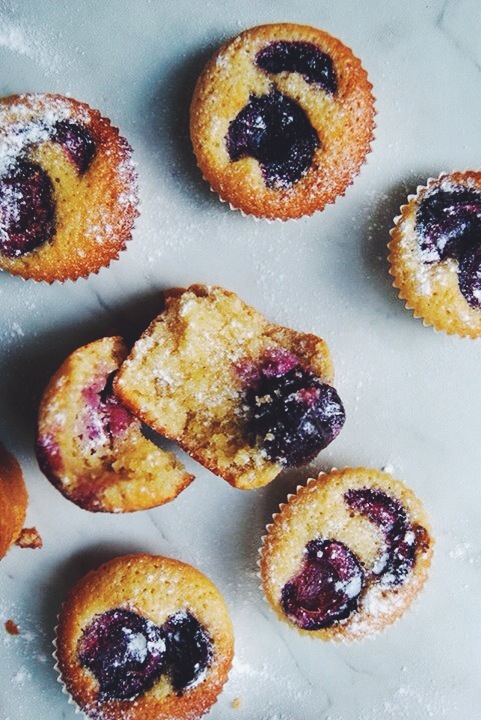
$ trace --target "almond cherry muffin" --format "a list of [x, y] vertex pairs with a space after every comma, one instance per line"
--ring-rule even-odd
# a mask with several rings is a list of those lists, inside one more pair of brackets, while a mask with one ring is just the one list
[[342, 195], [358, 173], [369, 151], [373, 137], [374, 115], [372, 87], [360, 62], [346, 45], [326, 32], [309, 26], [281, 23], [251, 28], [225, 43], [208, 62], [197, 83], [191, 105], [191, 139], [200, 170], [214, 191], [233, 208], [260, 218], [285, 220], [311, 214]]
[[100, 339], [79, 348], [69, 355], [52, 377], [45, 390], [39, 407], [36, 451], [40, 468], [46, 476], [65, 497], [84, 509], [100, 512], [126, 512], [151, 508], [174, 499], [193, 479], [173, 453], [161, 449], [145, 435], [140, 422], [119, 400], [112, 390], [113, 379], [128, 351], [121, 337], [114, 336]]
[[10, 547], [20, 536], [25, 518], [28, 499], [27, 491], [20, 466], [17, 460], [0, 444], [0, 559], [4, 556]]
[[72, 699], [87, 717], [97, 720], [199, 720], [215, 702], [227, 679], [233, 656], [233, 629], [227, 608], [220, 592], [208, 578], [192, 566], [170, 558], [141, 554], [118, 557], [91, 571], [72, 587], [61, 610], [56, 635], [56, 652], [61, 682]]
[[407, 204], [401, 207], [401, 215], [396, 218], [389, 245], [390, 272], [394, 279], [393, 283], [407, 307], [413, 310], [415, 316], [423, 319], [425, 324], [447, 333], [474, 338], [481, 336], [481, 173], [476, 171], [442, 173], [437, 179], [429, 179], [426, 186], [418, 187], [416, 194], [409, 196]]
[[426, 582], [434, 545], [428, 520], [421, 503], [410, 489], [387, 473], [365, 468], [346, 468], [320, 474], [317, 479], [311, 479], [284, 503], [268, 527], [260, 553], [260, 570], [265, 596], [279, 618], [302, 633], [325, 640], [360, 639], [379, 631], [402, 615]]
[[0, 268], [22, 277], [47, 282], [73, 280], [97, 272], [117, 257], [130, 238], [137, 211], [137, 178], [131, 158], [131, 147], [109, 120], [84, 103], [57, 94], [40, 93], [10, 96], [0, 100]]
[[196, 285], [184, 290], [166, 292], [164, 309], [134, 345], [114, 381], [114, 390], [125, 405], [144, 422], [161, 434], [177, 442], [196, 460], [238, 488], [248, 489], [265, 485], [276, 477], [283, 468], [307, 464], [336, 437], [343, 425], [345, 417], [343, 405], [334, 387], [332, 362], [326, 342], [313, 334], [303, 333], [268, 322], [262, 314], [244, 302], [234, 293], [216, 286]]

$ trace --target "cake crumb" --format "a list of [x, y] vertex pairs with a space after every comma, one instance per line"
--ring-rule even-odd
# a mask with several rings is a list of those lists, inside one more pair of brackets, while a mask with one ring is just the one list
[[43, 546], [43, 542], [41, 537], [36, 528], [32, 527], [33, 528], [23, 528], [15, 544], [22, 548], [39, 549]]
[[241, 699], [238, 697], [237, 697], [233, 699], [231, 703], [231, 707], [236, 710], [240, 708], [241, 704]]
[[5, 625], [5, 629], [8, 634], [13, 635], [18, 635], [20, 634], [20, 630], [17, 624], [11, 619], [7, 619], [4, 625]]

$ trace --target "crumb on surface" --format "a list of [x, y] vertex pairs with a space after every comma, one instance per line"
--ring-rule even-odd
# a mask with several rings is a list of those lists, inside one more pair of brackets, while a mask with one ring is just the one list
[[32, 527], [33, 528], [23, 528], [15, 544], [22, 548], [39, 549], [43, 546], [43, 542], [41, 537], [36, 528]]
[[6, 632], [11, 635], [18, 635], [20, 634], [20, 630], [17, 624], [11, 619], [7, 619], [4, 624]]

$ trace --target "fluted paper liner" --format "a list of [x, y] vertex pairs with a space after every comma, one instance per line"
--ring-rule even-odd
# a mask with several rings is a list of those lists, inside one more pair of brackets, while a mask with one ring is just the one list
[[[204, 179], [223, 202], [244, 215], [265, 220], [295, 220], [322, 210], [345, 193], [365, 162], [374, 138], [375, 116], [373, 88], [360, 61], [345, 44], [325, 31], [303, 25], [280, 23], [249, 28], [223, 45], [208, 62], [197, 83], [191, 105], [191, 137], [198, 166]], [[245, 158], [231, 162], [225, 158], [225, 133], [250, 96], [267, 94], [274, 88], [300, 103], [319, 137], [320, 145], [309, 168], [293, 185], [269, 189], [261, 178], [260, 169], [254, 188], [252, 171], [239, 166]], [[333, 95], [315, 83], [306, 82], [302, 75], [296, 72], [266, 73], [253, 63], [258, 49], [278, 40], [286, 42], [305, 41], [323, 48], [335, 58], [337, 88]], [[259, 167], [256, 159], [248, 158]], [[239, 52], [247, 47], [249, 52]]]
[[458, 280], [458, 261], [451, 257], [439, 262], [424, 262], [417, 241], [415, 223], [417, 209], [426, 193], [437, 187], [456, 188], [473, 188], [479, 191], [481, 196], [481, 172], [469, 170], [464, 171], [442, 172], [437, 178], [429, 177], [425, 185], [418, 185], [415, 193], [408, 195], [406, 204], [401, 206], [399, 215], [394, 218], [394, 226], [390, 231], [389, 252], [388, 256], [389, 272], [393, 279], [392, 285], [398, 292], [398, 296], [417, 319], [421, 319], [424, 325], [447, 334], [473, 338], [481, 337], [481, 309], [471, 307], [460, 291]]
[[[55, 628], [53, 657], [57, 680], [68, 700], [83, 717], [122, 718], [130, 717], [134, 720], [142, 718], [144, 712], [158, 713], [159, 717], [175, 717], [180, 719], [184, 714], [191, 720], [196, 720], [208, 712], [217, 701], [229, 678], [233, 660], [233, 633], [227, 608], [220, 592], [208, 577], [192, 566], [174, 559], [141, 553], [114, 558], [88, 573], [75, 584], [60, 611]], [[189, 598], [200, 596], [197, 603], [205, 603], [207, 599], [200, 600], [203, 591], [208, 599], [216, 598], [213, 609], [208, 611], [202, 606], [212, 623], [213, 613], [220, 613], [216, 618], [214, 653], [217, 657], [211, 674], [205, 680], [189, 688], [180, 696], [170, 691], [165, 695], [166, 681], [161, 678], [149, 689], [130, 700], [115, 700], [98, 703], [96, 699], [82, 707], [82, 703], [74, 698], [79, 690], [87, 696], [86, 688], [80, 689], [80, 682], [76, 679], [77, 689], [72, 689], [67, 678], [63, 675], [60, 658], [59, 637], [60, 622], [63, 622], [63, 635], [68, 639], [67, 648], [78, 633], [77, 626], [91, 617], [87, 609], [92, 601], [92, 617], [106, 610], [121, 607], [136, 611], [136, 602], [145, 602], [153, 607], [158, 605], [151, 596], [150, 584], [138, 597], [135, 591], [125, 595], [124, 585], [135, 576], [147, 572], [151, 585], [157, 576], [166, 585], [167, 593], [162, 595], [165, 603], [164, 611], [175, 606], [174, 613], [183, 608], [190, 609], [192, 604]], [[142, 702], [149, 694], [156, 693], [144, 709]], [[106, 581], [105, 599], [98, 587]], [[84, 668], [89, 684], [93, 677], [89, 670]], [[61, 617], [67, 606], [69, 613]], [[163, 684], [159, 694], [156, 688]], [[190, 582], [190, 592], [185, 591]], [[178, 591], [182, 600], [177, 601]], [[213, 632], [212, 624], [207, 631]], [[111, 582], [115, 575], [117, 583]]]
[[[317, 478], [309, 478], [305, 485], [299, 485], [294, 493], [289, 494], [266, 527], [266, 533], [261, 539], [258, 561], [258, 573], [264, 598], [279, 619], [297, 630], [301, 635], [316, 639], [340, 641], [357, 641], [374, 636], [403, 615], [423, 586], [427, 578], [432, 556], [434, 543], [427, 517], [420, 502], [411, 490], [388, 473], [362, 467], [353, 468], [345, 467], [341, 469], [334, 468], [329, 472], [320, 472]], [[413, 524], [420, 522], [429, 540], [429, 546], [418, 553], [415, 565], [402, 585], [391, 588], [382, 587], [373, 580], [367, 583], [360, 597], [358, 608], [345, 619], [334, 621], [330, 626], [316, 630], [305, 630], [300, 628], [285, 615], [280, 603], [280, 593], [283, 586], [299, 569], [299, 559], [307, 542], [316, 538], [308, 533], [317, 533], [317, 537], [324, 537], [321, 529], [322, 521], [315, 527], [318, 515], [309, 515], [309, 504], [312, 512], [321, 508], [323, 525], [332, 527], [337, 524], [340, 528], [336, 504], [343, 501], [340, 491], [349, 489], [353, 485], [360, 487], [375, 487], [385, 491], [403, 503]], [[367, 518], [361, 518], [359, 528], [376, 549], [376, 556], [379, 557], [379, 531]], [[344, 541], [349, 534], [343, 525], [342, 531], [326, 533], [326, 539]], [[275, 573], [283, 561], [291, 568], [282, 570], [282, 578], [276, 580]], [[303, 527], [308, 528], [303, 539], [293, 536]], [[297, 507], [297, 526], [293, 520], [293, 511]], [[322, 500], [331, 502], [329, 506], [320, 505]], [[350, 531], [351, 536], [360, 530], [356, 527]], [[329, 485], [338, 485], [329, 494]], [[307, 501], [311, 493], [312, 503]], [[317, 500], [320, 508], [314, 508]], [[291, 558], [285, 558], [291, 550]]]
[[[0, 155], [1, 171], [6, 172], [27, 152], [27, 160], [43, 170], [51, 166], [50, 173], [59, 172], [57, 155], [51, 156], [55, 138], [48, 135], [48, 127], [52, 133], [58, 122], [84, 123], [85, 127], [91, 129], [97, 146], [89, 168], [75, 171], [75, 181], [68, 167], [73, 164], [65, 157], [65, 191], [63, 182], [54, 183], [55, 213], [61, 207], [61, 217], [52, 237], [26, 253], [10, 256], [0, 252], [0, 268], [24, 279], [51, 284], [77, 280], [95, 274], [118, 258], [131, 239], [134, 226], [139, 213], [138, 187], [136, 166], [132, 159], [132, 148], [109, 119], [85, 103], [54, 93], [28, 93], [6, 97], [0, 100], [1, 124], [4, 130]], [[20, 144], [16, 129], [20, 117], [25, 138]], [[76, 192], [69, 194], [73, 181]], [[87, 181], [83, 181], [86, 173], [91, 173]], [[45, 157], [48, 165], [44, 169]], [[13, 129], [9, 138], [9, 128]]]

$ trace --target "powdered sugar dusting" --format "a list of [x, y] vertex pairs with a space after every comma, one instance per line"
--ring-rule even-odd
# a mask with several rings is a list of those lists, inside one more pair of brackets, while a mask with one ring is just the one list
[[[6, 173], [15, 163], [18, 157], [25, 153], [28, 148], [46, 142], [51, 139], [55, 125], [60, 121], [66, 120], [72, 116], [72, 107], [68, 102], [57, 96], [48, 96], [48, 101], [43, 94], [29, 96], [21, 95], [16, 103], [4, 105], [0, 108], [0, 174]], [[79, 112], [82, 122], [88, 123], [88, 114], [79, 108]], [[24, 101], [28, 98], [28, 102]]]
[[160, 637], [153, 640], [146, 637], [142, 632], [133, 632], [129, 627], [123, 627], [122, 631], [126, 637], [127, 641], [126, 654], [131, 660], [140, 663], [144, 662], [149, 653], [162, 654], [165, 650], [166, 646], [164, 641]]
[[[0, 602], [0, 646], [3, 645], [5, 649], [2, 659], [3, 664], [6, 653], [10, 647], [15, 650], [16, 658], [22, 662], [12, 675], [12, 680], [20, 685], [32, 678], [33, 663], [37, 662], [44, 666], [50, 658], [44, 650], [49, 644], [46, 631], [39, 626], [38, 619], [27, 614], [20, 604]], [[6, 627], [7, 623], [16, 627], [15, 633], [9, 632]]]
[[17, 684], [23, 684], [31, 679], [31, 673], [27, 670], [25, 666], [22, 666], [16, 673], [13, 677], [12, 681]]
[[477, 550], [469, 541], [461, 541], [452, 547], [448, 554], [449, 558], [456, 562], [463, 561], [470, 565], [477, 565], [481, 564], [481, 551]]
[[0, 47], [8, 50], [18, 55], [26, 57], [30, 59], [39, 65], [49, 74], [56, 72], [62, 67], [62, 61], [60, 55], [53, 50], [54, 44], [50, 41], [45, 39], [36, 31], [31, 28], [26, 29], [20, 25], [5, 18], [0, 15]]

